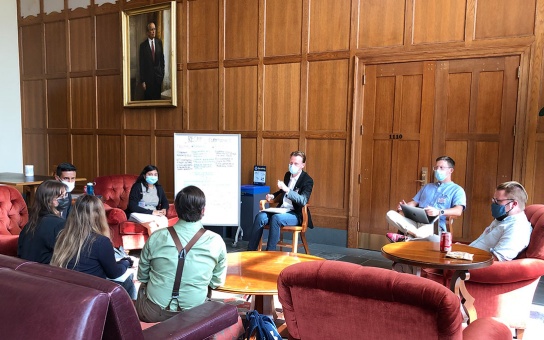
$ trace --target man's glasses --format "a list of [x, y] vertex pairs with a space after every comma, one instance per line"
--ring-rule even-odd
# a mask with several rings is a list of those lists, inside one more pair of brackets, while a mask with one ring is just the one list
[[503, 205], [501, 203], [501, 202], [508, 201], [515, 201], [515, 199], [503, 199], [499, 200], [495, 198], [492, 198], [492, 202], [495, 204]]
[[443, 170], [451, 168], [451, 167], [438, 166], [435, 166], [434, 165], [433, 170], [437, 171], [435, 170]]

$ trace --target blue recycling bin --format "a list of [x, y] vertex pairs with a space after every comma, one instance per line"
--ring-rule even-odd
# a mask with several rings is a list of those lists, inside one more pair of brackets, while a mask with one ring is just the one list
[[255, 215], [260, 211], [259, 202], [261, 200], [266, 199], [266, 195], [270, 192], [270, 186], [245, 185], [241, 185], [241, 197], [240, 226], [243, 231], [243, 240], [249, 240], [254, 219]]

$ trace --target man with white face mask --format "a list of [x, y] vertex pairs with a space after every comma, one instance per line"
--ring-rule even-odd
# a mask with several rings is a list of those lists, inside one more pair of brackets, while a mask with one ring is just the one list
[[[283, 181], [278, 180], [278, 191], [272, 194], [268, 194], [266, 197], [269, 203], [278, 202], [282, 202], [280, 207], [288, 209], [286, 213], [275, 213], [261, 212], [256, 215], [252, 229], [248, 246], [248, 250], [257, 250], [262, 236], [264, 226], [268, 224], [270, 228], [269, 233], [266, 250], [275, 251], [280, 237], [280, 230], [282, 226], [293, 226], [302, 224], [302, 207], [308, 203], [313, 189], [313, 179], [303, 170], [305, 166], [306, 156], [304, 152], [300, 151], [295, 151], [290, 154], [290, 161]], [[309, 209], [308, 211], [308, 227], [313, 228]]]
[[75, 186], [76, 177], [76, 173], [77, 169], [73, 164], [69, 163], [61, 163], [56, 167], [55, 179], [60, 182], [64, 184], [67, 188], [66, 190], [67, 194], [64, 198], [58, 200], [59, 205], [58, 205], [57, 209], [60, 213], [62, 218], [66, 219], [71, 209], [72, 196], [71, 193]]
[[407, 203], [404, 200], [398, 203], [397, 212], [392, 210], [386, 213], [386, 218], [389, 224], [396, 227], [403, 234], [395, 233], [387, 233], [386, 237], [392, 242], [404, 241], [412, 239], [430, 239], [434, 231], [434, 225], [418, 223], [402, 215], [400, 204], [423, 208], [428, 216], [439, 216], [439, 229], [446, 232], [446, 216], [461, 216], [466, 206], [466, 196], [463, 188], [452, 181], [451, 176], [454, 170], [455, 164], [454, 160], [447, 156], [441, 156], [436, 159], [436, 163], [434, 169], [434, 176], [437, 182], [427, 184], [414, 196], [413, 200]]

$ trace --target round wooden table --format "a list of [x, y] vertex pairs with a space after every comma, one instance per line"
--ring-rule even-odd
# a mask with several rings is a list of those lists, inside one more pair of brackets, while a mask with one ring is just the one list
[[[246, 251], [242, 252], [227, 253], [228, 264], [227, 275], [225, 284], [217, 289], [219, 291], [238, 294], [246, 294], [253, 295], [252, 304], [252, 308], [264, 314], [271, 315], [273, 310], [273, 301], [272, 296], [277, 294], [277, 280], [280, 273], [283, 269], [293, 264], [304, 262], [320, 260], [325, 260], [322, 258], [310, 255], [286, 252], [270, 251]], [[264, 296], [268, 297], [265, 302]]]
[[452, 244], [452, 251], [458, 251], [470, 253], [474, 255], [472, 261], [449, 258], [446, 257], [446, 253], [439, 251], [439, 242], [419, 241], [412, 241], [408, 242], [398, 242], [385, 245], [381, 250], [383, 256], [393, 261], [393, 269], [402, 272], [406, 272], [404, 265], [413, 266], [414, 270], [408, 271], [413, 274], [421, 275], [421, 268], [430, 268], [454, 271], [450, 283], [450, 289], [459, 297], [463, 307], [469, 319], [469, 323], [477, 319], [477, 315], [474, 305], [474, 298], [470, 295], [466, 289], [464, 281], [469, 279], [470, 275], [468, 270], [490, 266], [493, 262], [493, 257], [490, 252], [462, 244]]

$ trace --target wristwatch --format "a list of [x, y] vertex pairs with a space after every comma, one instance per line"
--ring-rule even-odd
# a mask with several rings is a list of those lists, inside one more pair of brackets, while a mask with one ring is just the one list
[[439, 211], [439, 215], [444, 215], [445, 213], [445, 212], [443, 209]]

